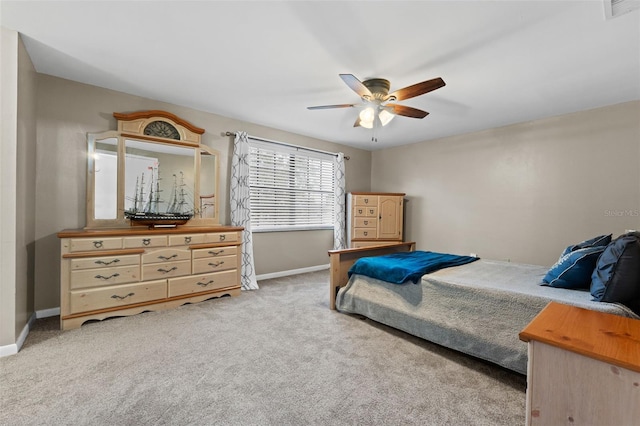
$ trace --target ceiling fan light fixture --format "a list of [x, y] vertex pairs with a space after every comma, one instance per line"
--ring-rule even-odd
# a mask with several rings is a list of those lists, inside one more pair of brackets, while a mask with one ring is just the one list
[[379, 116], [382, 126], [385, 126], [396, 116], [385, 109], [382, 109], [379, 114]]
[[386, 125], [394, 118], [395, 114], [391, 113], [384, 108], [367, 107], [360, 112], [359, 115], [360, 120], [359, 124], [363, 127], [369, 129], [373, 128], [375, 118], [376, 110], [379, 110], [378, 115], [381, 125], [384, 126]]
[[368, 107], [364, 109], [359, 113], [360, 122], [360, 126], [370, 129], [373, 127], [373, 123], [375, 116], [375, 112], [373, 107]]

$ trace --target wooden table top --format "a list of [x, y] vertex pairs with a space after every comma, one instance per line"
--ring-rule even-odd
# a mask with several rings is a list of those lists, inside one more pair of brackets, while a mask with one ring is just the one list
[[520, 339], [526, 342], [533, 340], [538, 341], [631, 370], [640, 372], [640, 320], [590, 310], [566, 305], [551, 301], [519, 334]]

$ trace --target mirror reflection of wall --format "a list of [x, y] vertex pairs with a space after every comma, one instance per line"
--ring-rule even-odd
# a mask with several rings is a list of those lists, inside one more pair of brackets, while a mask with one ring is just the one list
[[216, 201], [215, 197], [216, 179], [216, 172], [215, 167], [216, 157], [213, 155], [208, 155], [202, 153], [201, 158], [200, 181], [200, 218], [215, 218], [215, 205]]
[[124, 205], [125, 211], [149, 211], [158, 212], [158, 203], [154, 198], [158, 196], [157, 190], [155, 183], [158, 177], [159, 163], [158, 158], [142, 155], [138, 155], [131, 152], [127, 152], [125, 158], [125, 168], [126, 172], [125, 187], [125, 201]]
[[195, 150], [190, 148], [137, 141], [127, 139], [125, 143], [125, 211], [142, 211], [154, 213], [188, 213], [194, 211], [194, 178]]
[[109, 138], [102, 140], [96, 141], [93, 156], [95, 171], [94, 214], [96, 219], [117, 219], [117, 139], [118, 138]]

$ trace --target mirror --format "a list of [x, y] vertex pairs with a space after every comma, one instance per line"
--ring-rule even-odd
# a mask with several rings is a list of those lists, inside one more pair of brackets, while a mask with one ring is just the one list
[[96, 140], [92, 156], [95, 166], [95, 188], [100, 189], [95, 191], [95, 218], [101, 220], [113, 220], [117, 219], [117, 201], [118, 197], [117, 188], [117, 161], [118, 155], [117, 151], [118, 139], [114, 137]]
[[[218, 225], [217, 189], [218, 185], [219, 154], [206, 146], [190, 142], [168, 141], [161, 137], [149, 136], [148, 132], [143, 136], [111, 131], [99, 134], [88, 134], [87, 223], [87, 228], [142, 226], [161, 227], [184, 225]], [[172, 122], [168, 124], [173, 127], [180, 138], [180, 125]], [[150, 121], [157, 129], [158, 118], [154, 117]]]
[[217, 208], [216, 191], [218, 178], [217, 173], [218, 172], [217, 163], [218, 156], [211, 152], [205, 152], [201, 152], [200, 183], [199, 207], [200, 217], [204, 219], [215, 219], [217, 216]]

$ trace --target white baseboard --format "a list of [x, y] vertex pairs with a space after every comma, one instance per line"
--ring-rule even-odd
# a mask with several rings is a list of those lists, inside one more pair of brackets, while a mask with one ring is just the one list
[[0, 357], [3, 357], [16, 354], [18, 350], [17, 344], [10, 344], [12, 345], [8, 345], [0, 346]]
[[54, 316], [60, 315], [60, 309], [58, 306], [57, 308], [53, 308], [41, 310], [36, 311], [36, 317], [37, 319], [46, 318]]
[[15, 344], [0, 346], [0, 357], [2, 357], [16, 354], [20, 350], [24, 343], [31, 327], [36, 318], [36, 313], [33, 313], [30, 317], [27, 323], [23, 328]]
[[259, 281], [269, 279], [277, 278], [305, 273], [318, 271], [326, 269], [329, 269], [330, 265], [326, 264], [327, 265], [321, 265], [310, 267], [284, 271], [266, 274], [257, 275], [255, 280]]

